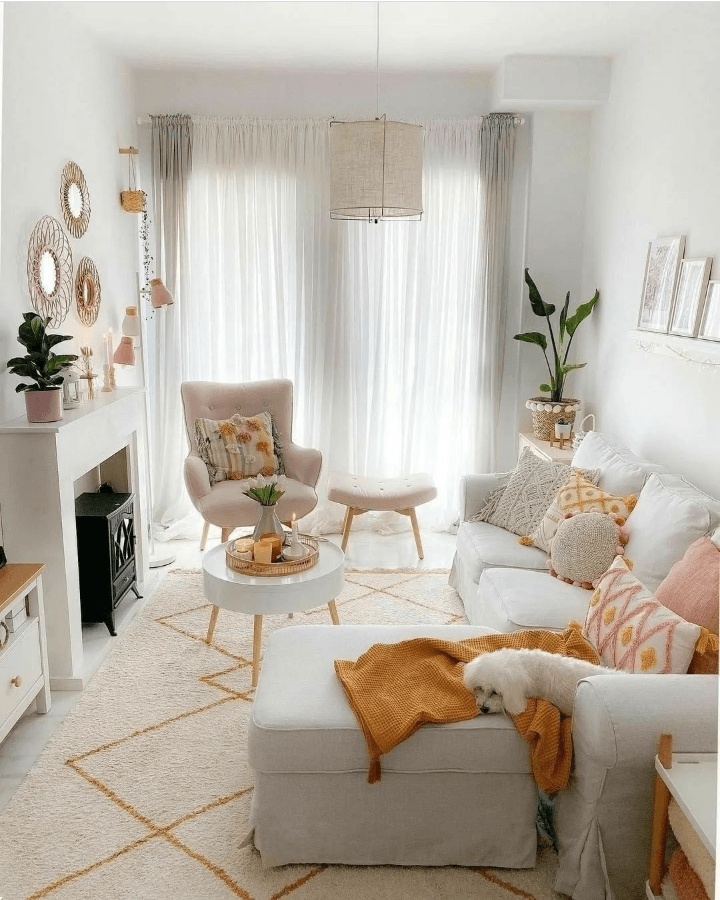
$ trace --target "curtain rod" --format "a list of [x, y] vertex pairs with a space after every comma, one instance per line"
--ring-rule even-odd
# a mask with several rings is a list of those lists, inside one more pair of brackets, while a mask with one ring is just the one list
[[[147, 125], [151, 124], [151, 117], [148, 113], [144, 115], [139, 115], [136, 120], [137, 125]], [[524, 125], [526, 120], [523, 116], [517, 116], [516, 114], [515, 118], [518, 125]], [[479, 116], [480, 119], [487, 117], [488, 116]], [[494, 113], [490, 113], [492, 114], [487, 115], [494, 115]], [[277, 118], [283, 118], [282, 116]]]

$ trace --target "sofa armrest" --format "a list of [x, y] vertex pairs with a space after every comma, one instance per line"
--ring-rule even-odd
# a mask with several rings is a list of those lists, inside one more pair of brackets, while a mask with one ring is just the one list
[[461, 499], [462, 521], [467, 521], [479, 511], [492, 491], [506, 483], [508, 479], [507, 473], [486, 473], [482, 474], [471, 474], [462, 476], [460, 485]]
[[320, 451], [312, 448], [305, 448], [293, 443], [289, 443], [283, 447], [283, 454], [287, 476], [313, 488], [316, 486], [322, 465], [322, 455]]
[[618, 767], [652, 767], [661, 733], [672, 733], [674, 740], [673, 750], [677, 752], [717, 752], [718, 678], [714, 676], [688, 675], [649, 675], [629, 674], [625, 676], [596, 676], [580, 681], [576, 694], [573, 719], [573, 737], [576, 753], [607, 769]]
[[184, 479], [187, 490], [193, 503], [200, 500], [211, 492], [211, 488], [209, 476], [207, 468], [203, 460], [196, 453], [190, 453], [186, 458], [184, 464]]

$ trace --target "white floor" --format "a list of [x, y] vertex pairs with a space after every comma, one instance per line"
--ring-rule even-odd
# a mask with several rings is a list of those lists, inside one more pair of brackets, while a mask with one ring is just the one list
[[[37, 715], [32, 706], [0, 746], [0, 812], [5, 807], [60, 723], [81, 696], [81, 692], [52, 692], [52, 708], [46, 716]], [[422, 537], [426, 559], [418, 560], [412, 532], [384, 535], [368, 531], [359, 531], [351, 536], [346, 554], [347, 567], [410, 568], [449, 568], [454, 554], [455, 536], [445, 533], [424, 533]], [[166, 570], [153, 570], [159, 573], [173, 568], [200, 569], [202, 556], [197, 541], [175, 541], [167, 545], [176, 555], [176, 561]], [[212, 530], [207, 547], [216, 546], [220, 538], [219, 529], [216, 534]], [[341, 535], [328, 535], [329, 539], [339, 544]], [[145, 599], [137, 602], [142, 604], [150, 598], [148, 594]]]

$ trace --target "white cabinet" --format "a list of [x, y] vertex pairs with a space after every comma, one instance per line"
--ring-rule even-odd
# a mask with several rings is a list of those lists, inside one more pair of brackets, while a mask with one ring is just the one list
[[46, 713], [50, 707], [50, 696], [41, 576], [44, 566], [36, 564], [9, 564], [0, 570], [0, 641], [4, 642], [0, 652], [0, 742], [4, 738], [33, 701], [37, 700], [37, 712]]

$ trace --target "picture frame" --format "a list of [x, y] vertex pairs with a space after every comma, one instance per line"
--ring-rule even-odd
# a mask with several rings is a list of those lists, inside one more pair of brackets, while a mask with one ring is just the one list
[[681, 261], [684, 255], [686, 236], [674, 236], [655, 239], [649, 243], [638, 320], [638, 329], [648, 331], [667, 333], [669, 329], [677, 280]]
[[717, 280], [713, 281], [709, 281], [705, 297], [701, 323], [698, 336], [700, 339], [720, 342], [720, 281]]
[[697, 334], [699, 328], [703, 302], [705, 298], [712, 265], [712, 258], [692, 258], [682, 260], [673, 304], [670, 328], [671, 334], [694, 338]]

